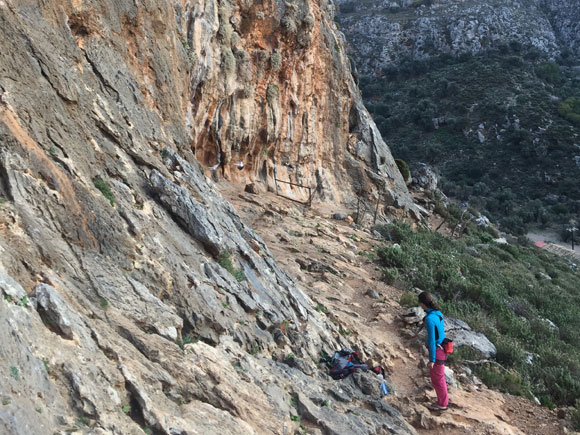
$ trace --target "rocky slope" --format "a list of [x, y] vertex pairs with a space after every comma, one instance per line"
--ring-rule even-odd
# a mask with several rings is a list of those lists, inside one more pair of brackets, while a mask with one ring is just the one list
[[[315, 367], [321, 351], [355, 345], [315, 309], [311, 300], [277, 264], [264, 242], [244, 223], [206, 175], [240, 182], [259, 181], [275, 189], [275, 177], [318, 187], [318, 200], [349, 201], [357, 190], [370, 195], [386, 187], [395, 206], [415, 210], [402, 179], [381, 136], [362, 105], [332, 19], [333, 7], [327, 1], [305, 2], [194, 1], [169, 3], [154, 1], [1, 1], [0, 8], [0, 305], [1, 433], [46, 434], [71, 432], [129, 434], [136, 433], [290, 433], [299, 428], [294, 406], [307, 411], [312, 428], [334, 434], [357, 430], [367, 433], [414, 433], [394, 408], [362, 393], [360, 386], [353, 385], [340, 397], [348, 397], [339, 411], [322, 406], [336, 386]], [[298, 369], [275, 361], [290, 353], [302, 361]], [[284, 194], [303, 200], [307, 192], [279, 185]], [[368, 356], [373, 356], [373, 344], [368, 342]], [[242, 171], [232, 164], [244, 162]], [[223, 169], [211, 170], [220, 161]]]
[[[473, 374], [478, 365], [451, 364], [448, 373], [452, 406], [446, 413], [429, 412], [427, 406], [434, 401], [435, 394], [430, 385], [423, 355], [424, 329], [418, 333], [419, 326], [411, 323], [420, 322], [424, 314], [420, 308], [404, 309], [400, 304], [404, 292], [385, 283], [382, 277], [383, 269], [377, 267], [376, 254], [387, 243], [379, 233], [328, 218], [325, 208], [317, 205], [307, 211], [272, 194], [258, 196], [239, 193], [239, 189], [226, 183], [219, 185], [245, 221], [262, 236], [279, 262], [296, 280], [300, 281], [323, 315], [340, 325], [343, 335], [362, 340], [361, 349], [373, 349], [366, 339], [370, 337], [376, 348], [372, 353], [387, 369], [390, 393], [383, 401], [398, 407], [407, 420], [416, 427], [418, 433], [475, 434], [494, 434], [560, 435], [570, 429], [572, 423], [563, 419], [567, 412], [565, 408], [553, 411], [520, 397], [505, 395], [489, 390]], [[467, 345], [489, 356], [496, 353], [495, 347], [482, 335], [469, 330], [463, 322], [447, 317], [446, 331], [453, 339], [458, 352], [465, 351]], [[429, 224], [448, 235], [453, 229], [442, 222], [442, 218], [434, 214]], [[340, 406], [337, 400], [331, 402], [332, 407]], [[362, 382], [356, 374], [353, 381]], [[408, 316], [414, 312], [421, 316]]]
[[542, 0], [523, 0], [493, 1], [452, 0], [384, 1], [368, 0], [357, 2], [338, 0], [341, 7], [340, 23], [351, 44], [353, 54], [361, 71], [366, 74], [380, 73], [383, 68], [398, 64], [405, 59], [419, 59], [442, 54], [458, 55], [464, 53], [476, 54], [512, 42], [533, 48], [553, 58], [561, 53], [562, 48], [579, 54], [580, 31], [577, 2], [573, 0], [555, 2]]

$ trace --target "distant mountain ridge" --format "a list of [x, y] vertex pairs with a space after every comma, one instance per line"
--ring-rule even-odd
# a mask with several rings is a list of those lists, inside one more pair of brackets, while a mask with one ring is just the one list
[[351, 50], [361, 71], [366, 74], [377, 73], [383, 68], [399, 64], [403, 58], [423, 59], [441, 54], [458, 55], [464, 53], [476, 54], [494, 48], [505, 42], [516, 41], [527, 47], [532, 47], [552, 59], [564, 52], [570, 52], [576, 55], [580, 54], [580, 4], [573, 0], [553, 2], [544, 0], [472, 1], [442, 0], [388, 1], [365, 0], [361, 1], [338, 0], [341, 12], [339, 19], [342, 29], [351, 43]]

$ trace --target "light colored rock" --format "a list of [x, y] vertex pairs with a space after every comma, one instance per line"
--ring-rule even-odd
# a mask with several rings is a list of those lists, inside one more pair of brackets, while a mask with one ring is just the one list
[[0, 264], [0, 290], [3, 294], [11, 299], [16, 302], [21, 300], [28, 295], [26, 292], [18, 282], [17, 282], [3, 270], [2, 266]]
[[437, 190], [438, 181], [438, 177], [432, 168], [427, 165], [423, 163], [419, 163], [418, 166], [413, 168], [412, 184], [421, 188], [425, 189], [429, 191], [433, 191]]
[[454, 348], [459, 348], [463, 346], [469, 346], [481, 353], [482, 357], [487, 358], [493, 357], [496, 355], [497, 351], [495, 347], [484, 334], [473, 332], [470, 327], [464, 322], [457, 319], [449, 318], [445, 318], [445, 331], [447, 336], [454, 341]]
[[457, 387], [457, 380], [456, 380], [454, 371], [446, 365], [445, 368], [445, 377], [447, 384], [453, 387]]
[[39, 308], [46, 317], [49, 322], [57, 328], [64, 338], [71, 340], [75, 337], [74, 336], [72, 325], [69, 314], [70, 310], [60, 294], [57, 290], [50, 286], [45, 284], [40, 284], [34, 288], [34, 294]]
[[401, 317], [405, 323], [410, 324], [420, 324], [423, 320], [425, 316], [425, 311], [420, 307], [412, 307], [407, 310]]

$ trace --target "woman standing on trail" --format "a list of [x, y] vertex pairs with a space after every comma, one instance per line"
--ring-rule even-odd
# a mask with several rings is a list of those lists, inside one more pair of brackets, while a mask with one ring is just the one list
[[427, 333], [426, 344], [429, 351], [429, 361], [428, 366], [430, 370], [430, 378], [437, 395], [437, 404], [429, 408], [436, 411], [443, 411], [447, 409], [449, 400], [447, 386], [445, 376], [445, 368], [444, 363], [447, 356], [441, 345], [445, 337], [443, 316], [440, 311], [440, 307], [435, 301], [430, 293], [426, 292], [422, 292], [418, 297], [420, 305], [426, 312], [426, 316], [424, 320]]

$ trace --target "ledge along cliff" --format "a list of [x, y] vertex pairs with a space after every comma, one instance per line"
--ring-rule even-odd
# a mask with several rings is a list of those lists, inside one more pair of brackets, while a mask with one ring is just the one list
[[[338, 388], [315, 367], [321, 351], [356, 345], [314, 307], [310, 298], [277, 264], [263, 240], [244, 224], [231, 204], [223, 199], [210, 177], [241, 183], [260, 182], [275, 190], [276, 178], [316, 187], [317, 201], [348, 202], [359, 192], [369, 196], [385, 188], [399, 213], [417, 213], [390, 153], [361, 102], [328, 1], [127, 1], [0, 0], [0, 357], [1, 383], [0, 432], [9, 434], [100, 433], [210, 434], [290, 433], [300, 428], [293, 409], [308, 410], [312, 426], [330, 433], [415, 433], [394, 408], [352, 387], [340, 409], [324, 406], [325, 397]], [[280, 184], [285, 195], [304, 200], [307, 191]], [[377, 348], [368, 340], [357, 338], [357, 345], [373, 358]], [[275, 361], [292, 353], [299, 369]]]

